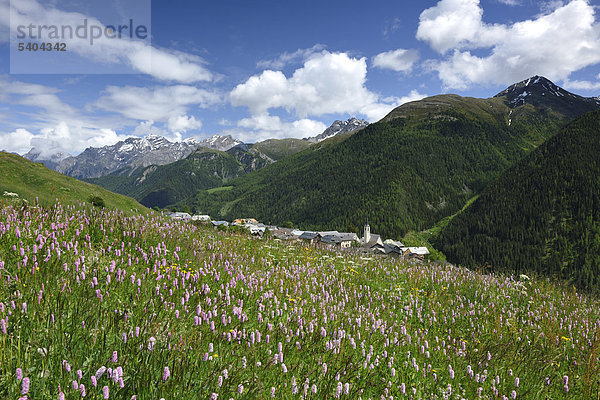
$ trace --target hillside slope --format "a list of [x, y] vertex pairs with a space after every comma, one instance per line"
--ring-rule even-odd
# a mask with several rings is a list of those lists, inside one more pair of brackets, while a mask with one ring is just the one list
[[128, 197], [113, 193], [98, 186], [69, 177], [49, 169], [40, 163], [35, 163], [17, 155], [0, 152], [0, 173], [2, 177], [0, 181], [0, 198], [7, 199], [11, 196], [3, 196], [3, 192], [16, 193], [20, 199], [24, 199], [33, 204], [37, 197], [41, 205], [50, 205], [58, 199], [63, 204], [75, 204], [81, 201], [87, 202], [91, 196], [100, 196], [104, 201], [107, 208], [115, 208], [128, 213], [131, 209], [143, 212], [149, 211], [136, 201]]
[[[400, 106], [379, 122], [368, 126], [342, 141], [324, 145], [317, 145], [229, 183], [233, 188], [227, 191], [202, 191], [182, 203], [217, 217], [232, 218], [243, 216], [253, 216], [267, 222], [279, 224], [288, 221], [308, 229], [342, 229], [359, 226], [368, 218], [375, 232], [398, 238], [408, 230], [421, 230], [460, 210], [467, 200], [479, 192], [490, 182], [570, 121], [573, 115], [579, 115], [599, 107], [599, 101], [575, 95], [560, 96], [562, 89], [541, 78], [511, 86], [506, 93], [487, 99], [464, 98], [456, 95], [439, 95]], [[518, 103], [511, 102], [516, 95], [526, 100]]]
[[600, 290], [600, 156], [600, 110], [582, 116], [544, 144], [490, 185], [470, 207], [454, 218], [442, 232], [437, 243], [450, 261], [470, 266], [488, 263], [495, 269], [521, 273], [533, 271], [569, 280], [579, 287]]
[[[140, 168], [129, 174], [124, 174], [119, 171], [103, 177], [87, 180], [109, 190], [132, 197], [149, 207], [163, 207], [177, 202], [201, 189], [207, 189], [219, 186], [229, 180], [266, 165], [267, 161], [246, 152], [238, 153], [236, 147], [226, 152], [204, 148], [200, 148], [184, 159], [166, 165], [158, 166], [154, 165], [144, 168]], [[232, 151], [234, 155], [228, 153]]]

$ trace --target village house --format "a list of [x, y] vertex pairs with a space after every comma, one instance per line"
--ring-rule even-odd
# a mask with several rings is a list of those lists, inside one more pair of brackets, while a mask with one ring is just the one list
[[272, 235], [277, 239], [284, 240], [288, 241], [297, 240], [303, 232], [301, 232], [297, 235], [294, 233], [295, 231], [289, 228], [278, 228], [274, 227], [274, 229], [270, 229]]
[[318, 233], [314, 232], [306, 231], [299, 236], [299, 239], [306, 241], [311, 244], [312, 244], [318, 241]]
[[356, 234], [352, 233], [338, 233], [332, 234], [325, 235], [321, 238], [321, 242], [327, 244], [338, 246], [343, 249], [343, 248], [347, 248], [351, 247], [353, 242], [358, 242], [358, 238]]
[[192, 216], [188, 213], [182, 212], [174, 212], [169, 215], [172, 219], [184, 221], [190, 221], [192, 220]]
[[191, 217], [192, 221], [206, 222], [210, 222], [211, 220], [210, 216], [208, 215], [194, 215]]

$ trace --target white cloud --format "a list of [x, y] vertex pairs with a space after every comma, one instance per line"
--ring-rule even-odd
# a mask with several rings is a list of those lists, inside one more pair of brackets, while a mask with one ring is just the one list
[[272, 138], [302, 138], [315, 136], [323, 132], [327, 127], [325, 124], [319, 121], [305, 118], [288, 122], [281, 120], [279, 116], [273, 116], [265, 113], [242, 119], [237, 122], [237, 128], [228, 129], [220, 133], [222, 135], [229, 134], [245, 142], [255, 142]]
[[[600, 81], [592, 82], [593, 81], [572, 80], [574, 81], [569, 80], [565, 80], [562, 85], [565, 89], [570, 90], [600, 90]], [[600, 79], [600, 77], [597, 78]]]
[[161, 135], [161, 131], [158, 127], [154, 125], [154, 121], [152, 120], [146, 120], [148, 121], [143, 121], [138, 124], [134, 130], [133, 135], [136, 136]]
[[100, 147], [116, 143], [120, 140], [124, 140], [126, 136], [117, 134], [114, 130], [106, 128], [92, 129], [87, 127], [61, 121], [56, 126], [44, 128], [40, 130], [40, 134], [35, 135], [31, 141], [31, 146], [42, 152], [42, 154], [51, 155], [60, 152], [65, 152], [65, 143], [69, 143], [74, 148], [80, 152], [88, 147]]
[[420, 40], [427, 41], [433, 49], [443, 54], [452, 49], [468, 46], [485, 47], [491, 46], [506, 34], [506, 27], [502, 25], [484, 24], [482, 20], [483, 10], [479, 5], [479, 0], [441, 0], [435, 6], [423, 11], [420, 16], [420, 20], [416, 36]]
[[419, 54], [417, 50], [398, 49], [377, 54], [373, 59], [372, 63], [374, 67], [384, 69], [390, 69], [399, 72], [410, 72], [414, 64], [419, 58]]
[[201, 129], [202, 125], [201, 121], [196, 120], [194, 116], [180, 115], [176, 116], [172, 116], [168, 118], [167, 124], [168, 128], [173, 132], [185, 132], [188, 130], [197, 129]]
[[91, 146], [98, 147], [113, 144], [120, 140], [124, 140], [126, 136], [117, 134], [114, 130], [103, 128], [99, 128], [80, 125], [73, 121], [61, 121], [54, 125], [48, 125], [44, 128], [40, 129], [38, 133], [32, 133], [29, 129], [18, 128], [11, 132], [0, 132], [0, 149], [21, 154], [27, 153], [31, 148], [35, 148], [41, 152], [42, 156], [51, 156], [59, 152], [67, 154], [76, 154]]
[[309, 48], [303, 49], [299, 49], [294, 52], [285, 52], [281, 54], [276, 58], [271, 60], [262, 60], [257, 63], [257, 67], [265, 69], [281, 69], [290, 64], [303, 62], [305, 60], [318, 53], [323, 51], [326, 47], [325, 45], [321, 44], [316, 44]]
[[506, 5], [513, 6], [521, 5], [521, 1], [519, 0], [497, 0], [501, 3]]
[[[600, 62], [600, 25], [595, 21], [594, 8], [583, 0], [574, 0], [534, 19], [521, 21], [510, 25], [488, 24], [482, 20], [483, 11], [478, 0], [440, 0], [437, 5], [422, 12], [416, 38], [428, 42], [431, 47], [443, 55], [453, 48], [452, 54], [442, 61], [429, 61], [430, 69], [437, 71], [446, 88], [465, 89], [474, 83], [483, 84], [509, 84], [533, 75], [543, 75], [553, 80], [567, 80], [571, 73], [586, 67]], [[477, 50], [489, 53], [482, 56], [473, 54], [471, 50]]]
[[248, 107], [252, 115], [259, 115], [266, 114], [271, 108], [283, 108], [301, 118], [337, 113], [361, 114], [373, 121], [379, 114], [370, 111], [377, 106], [386, 107], [391, 107], [395, 105], [382, 103], [378, 95], [368, 90], [365, 85], [366, 81], [367, 66], [365, 58], [353, 58], [344, 53], [334, 53], [325, 52], [310, 58], [288, 78], [280, 71], [265, 70], [259, 75], [253, 76], [243, 83], [236, 86], [230, 94], [231, 105]]
[[25, 154], [32, 146], [48, 155], [59, 152], [75, 154], [90, 146], [110, 144], [126, 137], [117, 134], [113, 129], [109, 129], [111, 119], [104, 120], [97, 118], [83, 115], [77, 110], [62, 101], [59, 97], [60, 91], [51, 87], [11, 80], [5, 76], [0, 76], [0, 101], [14, 106], [25, 106], [27, 111], [20, 111], [19, 116], [23, 117], [23, 121], [7, 131], [0, 131], [0, 142], [6, 150]]
[[32, 133], [23, 128], [19, 128], [12, 132], [0, 133], [0, 150], [11, 152], [15, 152], [21, 154], [23, 154], [29, 151], [31, 147], [31, 141], [34, 136]]
[[[150, 134], [159, 134], [173, 141], [180, 141], [183, 133], [200, 129], [203, 123], [192, 114], [192, 109], [200, 107], [209, 107], [221, 101], [221, 96], [209, 91], [186, 85], [163, 86], [154, 88], [109, 86], [97, 101], [81, 109], [76, 109], [60, 100], [61, 91], [56, 88], [13, 80], [6, 76], [0, 75], [0, 103], [21, 107], [11, 114], [11, 120], [5, 118], [0, 133], [0, 142], [6, 150], [23, 153], [34, 147], [48, 155], [59, 152], [76, 154], [91, 146], [97, 147], [112, 144], [129, 136], [125, 134], [117, 134], [115, 130], [131, 127], [135, 136], [144, 136]], [[12, 122], [18, 118], [19, 122]]]
[[[61, 38], [61, 41], [66, 43], [69, 50], [94, 63], [110, 65], [120, 64], [128, 66], [134, 70], [154, 77], [161, 80], [188, 83], [213, 80], [215, 76], [205, 67], [202, 59], [194, 55], [166, 49], [159, 49], [141, 41], [124, 38], [108, 38], [103, 36], [90, 45], [89, 39], [71, 38]], [[46, 7], [35, 0], [21, 0], [9, 2], [4, 0], [0, 5], [0, 33], [4, 33], [9, 27], [9, 14], [13, 26], [22, 25], [27, 26], [32, 23], [37, 26], [56, 26], [67, 25], [73, 27], [79, 26], [87, 18], [89, 26], [94, 25], [105, 28], [99, 21], [92, 16], [85, 15], [75, 12], [67, 12], [51, 7]], [[43, 31], [42, 37], [48, 36], [48, 31]], [[16, 36], [16, 31], [11, 33]]]
[[[191, 106], [206, 108], [221, 102], [221, 98], [217, 93], [187, 85], [174, 85], [151, 88], [130, 86], [119, 87], [113, 86], [108, 86], [94, 105], [102, 109], [120, 114], [127, 118], [138, 120], [166, 122], [170, 119], [185, 115]], [[194, 125], [200, 122], [194, 120]]]

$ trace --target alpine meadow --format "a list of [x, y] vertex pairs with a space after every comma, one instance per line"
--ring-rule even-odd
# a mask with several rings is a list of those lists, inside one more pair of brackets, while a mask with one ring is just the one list
[[127, 0], [0, 0], [0, 143], [0, 400], [600, 400], [600, 6], [596, 0], [560, 0], [288, 1], [260, 0], [255, 2]]

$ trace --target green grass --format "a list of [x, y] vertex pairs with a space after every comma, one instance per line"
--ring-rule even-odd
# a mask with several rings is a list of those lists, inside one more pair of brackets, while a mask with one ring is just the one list
[[[23, 380], [17, 377], [17, 368], [30, 382], [27, 399], [56, 399], [62, 391], [67, 399], [81, 399], [81, 385], [85, 385], [87, 399], [103, 399], [102, 388], [107, 387], [110, 399], [208, 399], [213, 392], [220, 399], [271, 399], [298, 399], [307, 391], [306, 399], [333, 399], [340, 388], [342, 399], [406, 398], [425, 399], [496, 399], [516, 393], [518, 399], [596, 399], [600, 394], [600, 301], [546, 279], [483, 274], [441, 263], [419, 265], [270, 240], [162, 219], [156, 215], [141, 216], [58, 205], [50, 209], [19, 210], [9, 206], [0, 210], [0, 376], [0, 398], [18, 399], [23, 390]], [[122, 370], [122, 375], [111, 379], [100, 367]], [[562, 381], [568, 376], [568, 394]], [[98, 374], [97, 387], [91, 381]]]
[[310, 146], [310, 142], [300, 139], [288, 138], [290, 139], [270, 139], [254, 144], [249, 153], [259, 152], [276, 161], [306, 149]]
[[19, 199], [24, 199], [30, 204], [34, 204], [37, 198], [40, 205], [51, 205], [58, 200], [64, 204], [75, 204], [81, 201], [86, 201], [93, 196], [99, 196], [105, 201], [106, 207], [120, 210], [130, 213], [130, 210], [137, 210], [141, 212], [148, 212], [148, 209], [129, 197], [116, 194], [97, 186], [58, 173], [47, 168], [40, 163], [35, 163], [13, 154], [0, 152], [0, 173], [2, 177], [0, 181], [0, 199], [9, 200], [1, 195], [6, 191], [18, 194]]

